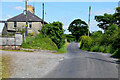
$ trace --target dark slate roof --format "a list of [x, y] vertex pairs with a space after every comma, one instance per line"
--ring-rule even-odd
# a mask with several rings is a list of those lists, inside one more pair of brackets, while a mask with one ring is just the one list
[[[27, 21], [30, 22], [28, 21], [37, 22], [42, 22], [42, 19], [35, 15], [29, 11], [27, 11]], [[26, 17], [24, 13], [22, 13], [18, 15], [7, 20], [9, 22], [13, 21], [20, 22], [25, 22], [26, 21]], [[47, 23], [46, 21], [45, 23]]]
[[0, 21], [0, 23], [6, 23], [6, 21]]

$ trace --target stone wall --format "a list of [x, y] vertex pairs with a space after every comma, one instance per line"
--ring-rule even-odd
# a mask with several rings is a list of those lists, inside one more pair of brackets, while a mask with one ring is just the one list
[[23, 41], [22, 36], [22, 34], [15, 34], [15, 37], [0, 37], [0, 49], [20, 49], [21, 46]]

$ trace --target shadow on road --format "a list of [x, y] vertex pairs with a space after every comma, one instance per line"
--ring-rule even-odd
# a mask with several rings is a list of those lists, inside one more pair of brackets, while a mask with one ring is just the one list
[[90, 57], [85, 57], [88, 58], [98, 60], [111, 63], [118, 64], [120, 64], [120, 60], [115, 61], [111, 61], [102, 59]]

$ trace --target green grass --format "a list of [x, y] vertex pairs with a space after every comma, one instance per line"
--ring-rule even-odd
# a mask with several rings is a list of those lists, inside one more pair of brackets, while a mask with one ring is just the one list
[[2, 79], [2, 55], [0, 55], [0, 80]]
[[33, 52], [35, 51], [25, 50], [2, 50], [5, 51], [10, 51], [21, 52]]
[[35, 37], [26, 37], [26, 43], [24, 43], [22, 44], [22, 48], [34, 49], [47, 50], [55, 50], [58, 52], [54, 54], [60, 54], [68, 52], [67, 51], [66, 46], [67, 48], [68, 43], [67, 42], [61, 47], [63, 48], [58, 49], [55, 43], [48, 37], [44, 37], [44, 36], [40, 34]]
[[36, 49], [45, 50], [57, 50], [58, 49], [55, 43], [53, 42], [52, 41], [49, 37], [44, 37], [44, 36], [40, 34], [35, 37], [26, 37], [26, 43], [24, 43], [22, 44], [22, 48]]
[[10, 55], [2, 55], [2, 78], [11, 78], [9, 77], [13, 74], [10, 72], [10, 66], [12, 58]]

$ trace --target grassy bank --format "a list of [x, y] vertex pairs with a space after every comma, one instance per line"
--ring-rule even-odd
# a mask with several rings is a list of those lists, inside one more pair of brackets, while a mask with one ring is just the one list
[[24, 43], [22, 44], [22, 48], [36, 49], [45, 50], [57, 50], [57, 47], [53, 41], [52, 43], [52, 41], [49, 37], [45, 37], [42, 35], [37, 35], [36, 37], [30, 36], [32, 37], [26, 37], [26, 43]]
[[58, 51], [57, 54], [61, 53], [59, 54], [63, 53], [66, 53], [67, 52], [66, 48], [68, 44], [68, 42], [66, 42], [59, 50], [57, 47], [55, 43], [48, 37], [44, 37], [44, 36], [40, 34], [35, 37], [34, 36], [30, 37], [26, 37], [26, 43], [24, 43], [22, 44], [22, 48], [34, 49], [47, 50], [54, 50]]

